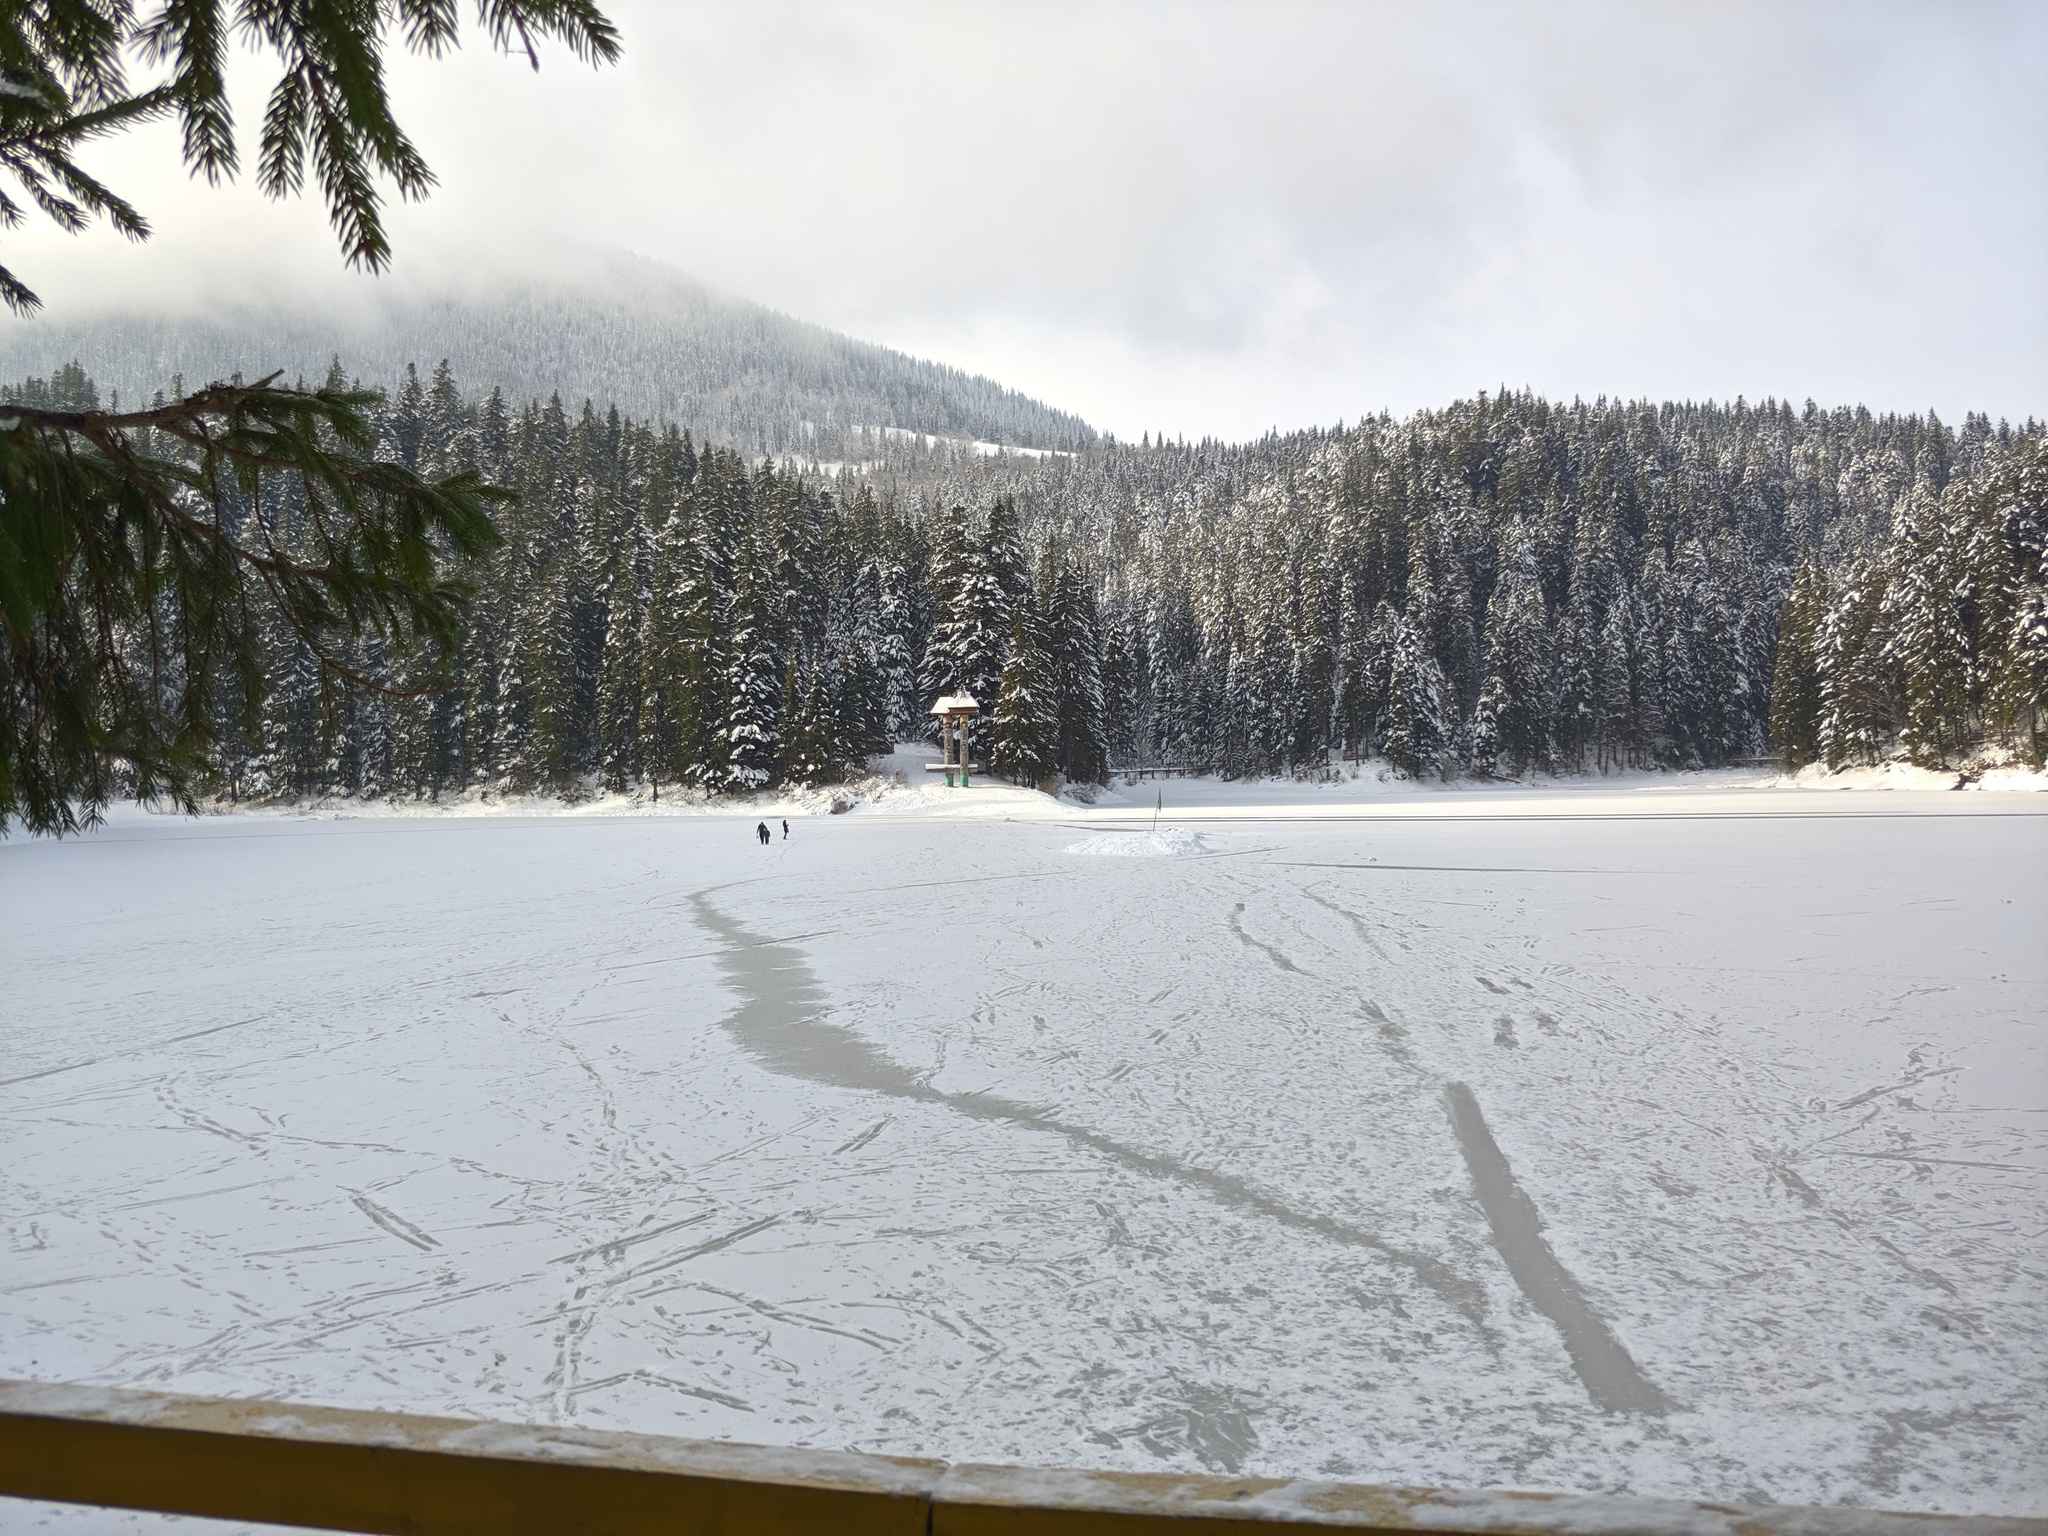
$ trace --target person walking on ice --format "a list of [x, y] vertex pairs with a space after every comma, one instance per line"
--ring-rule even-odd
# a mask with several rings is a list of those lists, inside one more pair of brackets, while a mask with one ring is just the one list
[[788, 840], [790, 833], [790, 829], [788, 819], [783, 819], [781, 823], [782, 829], [782, 836], [784, 840]]
[[757, 834], [759, 842], [765, 846], [771, 841], [771, 833], [765, 821], [757, 824]]

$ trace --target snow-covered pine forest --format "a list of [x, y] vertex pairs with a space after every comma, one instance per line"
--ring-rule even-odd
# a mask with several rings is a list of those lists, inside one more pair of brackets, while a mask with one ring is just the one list
[[[424, 381], [413, 368], [379, 408], [383, 451], [431, 475], [472, 466], [519, 493], [501, 550], [472, 575], [479, 597], [452, 688], [408, 699], [332, 689], [285, 643], [220, 786], [232, 798], [323, 794], [429, 796], [470, 786], [716, 792], [831, 781], [923, 726], [930, 697], [964, 687], [985, 702], [982, 748], [997, 769], [1024, 781], [1098, 779], [1116, 765], [1162, 762], [1234, 776], [1327, 771], [1336, 756], [1382, 757], [1410, 776], [1712, 766], [1769, 752], [1838, 766], [1901, 750], [1935, 763], [1987, 742], [2039, 760], [2048, 746], [2048, 450], [2042, 428], [1782, 405], [1554, 404], [1526, 394], [1483, 395], [1442, 410], [1236, 445], [1097, 441], [1072, 456], [1030, 459], [929, 451], [864, 474], [763, 457], [593, 408], [469, 397], [445, 364]], [[75, 366], [4, 395], [64, 404], [97, 397]]]

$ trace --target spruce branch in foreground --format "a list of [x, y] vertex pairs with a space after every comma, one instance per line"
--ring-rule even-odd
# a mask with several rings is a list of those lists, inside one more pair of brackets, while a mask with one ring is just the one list
[[118, 787], [192, 806], [225, 737], [252, 722], [263, 694], [263, 627], [281, 625], [317, 661], [322, 680], [389, 690], [354, 660], [363, 640], [383, 645], [417, 692], [442, 686], [435, 675], [458, 643], [469, 592], [455, 570], [499, 544], [490, 509], [513, 498], [469, 470], [432, 482], [399, 465], [370, 460], [375, 432], [363, 412], [377, 397], [359, 391], [282, 389], [267, 379], [253, 385], [213, 385], [181, 400], [126, 414], [0, 406], [0, 824], [59, 834], [93, 824]]
[[[17, 197], [0, 190], [0, 230], [19, 226], [30, 203], [69, 233], [79, 232], [98, 214], [131, 239], [147, 239], [150, 226], [134, 207], [76, 164], [73, 151], [87, 142], [158, 116], [177, 116], [188, 170], [212, 183], [233, 177], [241, 164], [225, 73], [231, 39], [274, 57], [283, 70], [270, 92], [257, 140], [258, 182], [268, 196], [299, 194], [311, 169], [348, 264], [382, 272], [393, 256], [383, 221], [383, 180], [407, 200], [425, 197], [435, 177], [391, 110], [384, 69], [386, 44], [395, 32], [407, 50], [437, 57], [460, 42], [456, 0], [164, 0], [142, 19], [131, 0], [17, 0], [0, 6], [0, 168], [20, 189]], [[553, 37], [589, 64], [614, 62], [621, 52], [618, 31], [591, 0], [477, 0], [477, 18], [492, 45], [539, 65], [536, 39]], [[41, 303], [28, 284], [0, 265], [0, 302], [17, 313], [31, 313]], [[130, 89], [124, 62], [133, 53], [162, 74], [144, 89]]]

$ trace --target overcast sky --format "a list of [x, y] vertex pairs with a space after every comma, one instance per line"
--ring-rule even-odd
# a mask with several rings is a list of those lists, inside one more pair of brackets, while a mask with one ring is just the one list
[[[551, 49], [538, 76], [474, 37], [454, 60], [395, 64], [394, 94], [443, 186], [395, 218], [401, 281], [438, 285], [461, 273], [572, 270], [581, 248], [620, 246], [808, 319], [997, 378], [1117, 432], [1236, 436], [1436, 403], [1504, 382], [1558, 396], [1763, 397], [2048, 417], [2048, 4], [1369, 4], [719, 4], [610, 0], [627, 46], [623, 65], [597, 73]], [[157, 222], [157, 239], [138, 249], [103, 231], [69, 240], [41, 226], [6, 237], [7, 260], [62, 313], [109, 302], [167, 307], [263, 293], [341, 303], [352, 288], [318, 208], [187, 183], [170, 133], [152, 130], [88, 158]], [[248, 69], [240, 114], [253, 128], [269, 76]]]

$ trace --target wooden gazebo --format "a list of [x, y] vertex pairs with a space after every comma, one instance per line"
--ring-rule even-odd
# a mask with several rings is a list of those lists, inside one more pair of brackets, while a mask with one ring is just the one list
[[957, 786], [969, 787], [970, 725], [979, 713], [979, 703], [970, 693], [962, 692], [940, 697], [929, 712], [938, 722], [942, 759], [940, 763], [927, 765], [927, 771], [944, 772], [949, 787]]

